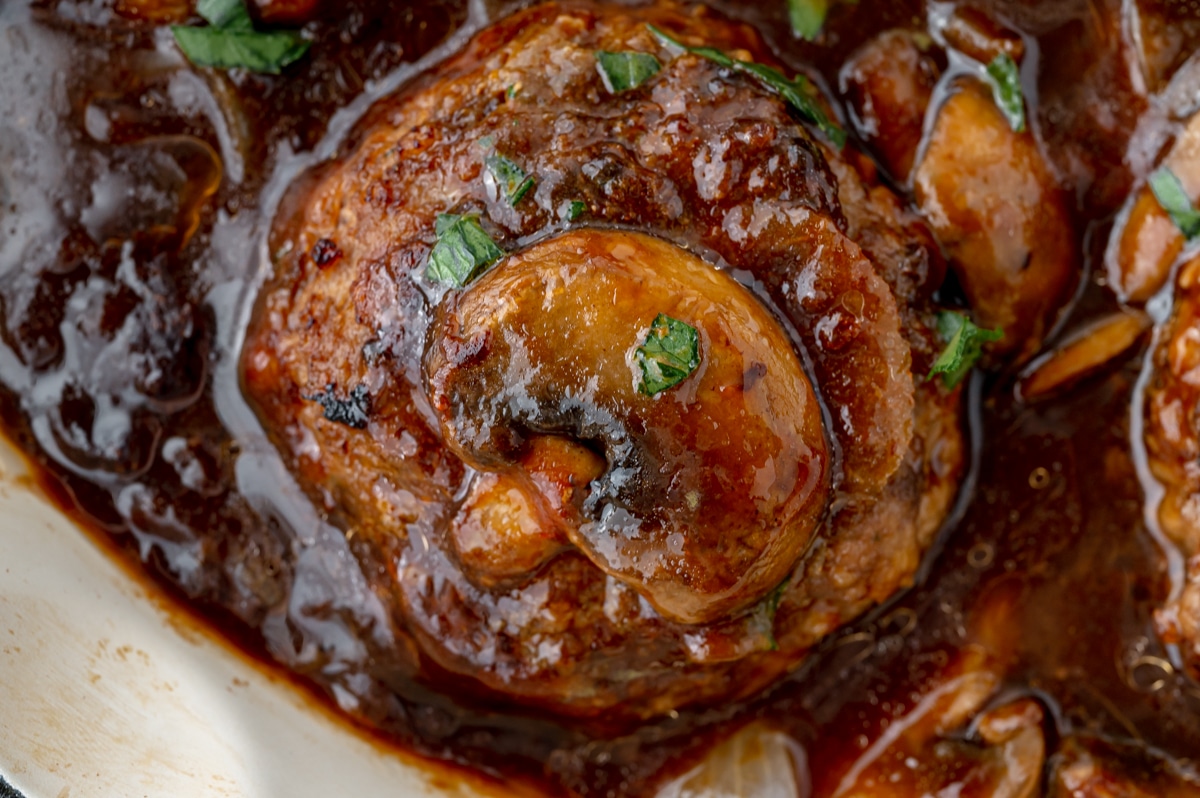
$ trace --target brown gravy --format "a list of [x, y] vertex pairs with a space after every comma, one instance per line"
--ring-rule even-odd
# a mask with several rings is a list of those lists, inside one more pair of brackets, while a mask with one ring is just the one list
[[[1012, 375], [976, 376], [970, 392], [977, 466], [940, 546], [930, 553], [915, 587], [827, 640], [791, 677], [751, 703], [680, 716], [613, 737], [595, 737], [545, 719], [469, 711], [399, 675], [372, 673], [369, 593], [346, 567], [346, 543], [322, 523], [289, 478], [240, 395], [235, 354], [260, 275], [249, 273], [283, 189], [302, 169], [331, 154], [355, 118], [427, 60], [445, 53], [509, 5], [431, 1], [399, 9], [377, 0], [325, 5], [310, 56], [281, 79], [182, 70], [164, 28], [118, 16], [106, 1], [12, 2], [0, 7], [0, 415], [9, 434], [40, 466], [67, 508], [141, 559], [162, 582], [256, 652], [278, 661], [349, 712], [406, 747], [504, 776], [530, 777], [552, 793], [628, 795], [650, 792], [664, 768], [677, 772], [723, 732], [758, 718], [792, 734], [808, 751], [815, 795], [832, 794], [847, 769], [882, 731], [938, 684], [954, 654], [977, 642], [1004, 653], [1007, 697], [1033, 695], [1051, 712], [1050, 751], [1057, 735], [1090, 734], [1137, 742], [1184, 761], [1200, 753], [1200, 687], [1173, 668], [1151, 618], [1171, 588], [1170, 563], [1148, 531], [1129, 424], [1145, 347], [1058, 398], [1027, 405], [1014, 397]], [[1043, 55], [1038, 116], [1043, 140], [1079, 188], [1089, 278], [1060, 336], [1113, 309], [1115, 302], [1097, 278], [1109, 221], [1133, 179], [1121, 161], [1143, 106], [1117, 69], [1089, 2], [983, 2], [1019, 28]], [[782, 4], [714, 4], [762, 29], [785, 59], [816, 64], [834, 91], [847, 53], [882, 29], [924, 24], [921, 3], [864, 1], [833, 13], [826, 37], [812, 46], [791, 40]], [[1195, 47], [1197, 10], [1180, 3], [1179, 43], [1176, 65]], [[1111, 110], [1101, 131], [1097, 106]]]

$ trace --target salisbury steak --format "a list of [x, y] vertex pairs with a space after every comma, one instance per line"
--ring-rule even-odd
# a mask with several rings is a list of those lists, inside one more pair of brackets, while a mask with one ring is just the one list
[[[399, 668], [457, 676], [453, 690], [584, 717], [643, 717], [753, 693], [795, 664], [823, 637], [908, 583], [952, 500], [964, 463], [958, 392], [925, 378], [941, 346], [931, 296], [944, 275], [928, 230], [876, 181], [865, 157], [832, 142], [757, 76], [677, 46], [710, 46], [743, 61], [774, 62], [754, 33], [703, 10], [663, 3], [635, 9], [589, 5], [540, 5], [484, 31], [459, 55], [374, 107], [338, 157], [295, 185], [273, 231], [274, 271], [263, 288], [242, 356], [244, 386], [300, 485], [357, 546], [365, 571], [411, 645], [396, 648]], [[645, 351], [653, 337], [690, 335], [694, 360], [671, 385], [649, 383]], [[806, 116], [819, 120], [823, 101], [813, 93]], [[619, 54], [605, 69], [597, 53]]]

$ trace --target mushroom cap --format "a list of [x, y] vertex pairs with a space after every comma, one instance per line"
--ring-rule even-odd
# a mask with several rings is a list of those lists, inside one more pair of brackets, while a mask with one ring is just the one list
[[[448, 445], [467, 465], [482, 471], [506, 470], [517, 462], [528, 437], [565, 434], [603, 452], [608, 466], [580, 495], [578, 506], [568, 508], [567, 537], [597, 567], [630, 585], [667, 618], [691, 624], [715, 621], [757, 602], [788, 577], [811, 540], [828, 497], [829, 459], [819, 404], [792, 341], [761, 301], [730, 276], [675, 245], [631, 231], [580, 229], [547, 239], [501, 262], [461, 294], [443, 303], [429, 332], [425, 363], [430, 395]], [[698, 366], [680, 383], [662, 392], [647, 393], [636, 353], [660, 313], [698, 331]]]

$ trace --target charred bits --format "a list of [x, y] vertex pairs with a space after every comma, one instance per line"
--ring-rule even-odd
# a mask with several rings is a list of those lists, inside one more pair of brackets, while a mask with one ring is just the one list
[[328, 238], [320, 238], [313, 246], [310, 253], [310, 256], [314, 264], [323, 269], [335, 263], [341, 258], [343, 254], [337, 243]]
[[303, 397], [304, 399], [318, 403], [323, 408], [325, 420], [345, 425], [355, 429], [365, 429], [369, 420], [371, 400], [366, 386], [361, 384], [355, 387], [345, 399], [336, 396], [334, 386], [330, 383], [323, 392]]

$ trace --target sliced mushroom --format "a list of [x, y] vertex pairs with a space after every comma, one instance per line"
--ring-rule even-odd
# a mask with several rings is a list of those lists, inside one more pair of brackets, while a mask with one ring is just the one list
[[[1179, 229], [1159, 203], [1149, 185], [1143, 185], [1131, 198], [1112, 235], [1106, 258], [1106, 266], [1109, 283], [1124, 302], [1139, 303], [1147, 301], [1165, 285], [1171, 269], [1183, 251], [1186, 241]], [[1192, 117], [1162, 163], [1178, 178], [1189, 198], [1194, 202], [1200, 198], [1200, 113]]]
[[1046, 356], [1038, 360], [1020, 382], [1019, 391], [1026, 400], [1034, 400], [1071, 386], [1117, 359], [1137, 343], [1151, 326], [1150, 319], [1144, 313], [1118, 312], [1098, 321]]
[[903, 183], [909, 178], [923, 133], [924, 120], [938, 79], [938, 66], [924, 50], [916, 31], [892, 30], [877, 36], [857, 51], [841, 70], [841, 83], [855, 114], [859, 133], [876, 152], [883, 164], [895, 179]]
[[[471, 467], [498, 472], [521, 470], [532, 439], [545, 435], [565, 435], [605, 454], [608, 469], [559, 509], [572, 542], [600, 568], [634, 587], [667, 617], [689, 623], [708, 622], [756, 602], [788, 576], [811, 539], [825, 505], [829, 480], [829, 458], [819, 405], [800, 360], [782, 327], [753, 295], [733, 279], [680, 248], [642, 234], [611, 231], [577, 231], [548, 240], [508, 259], [442, 308], [428, 338], [425, 366], [431, 397], [450, 447]], [[676, 387], [652, 396], [639, 388], [642, 376], [635, 354], [659, 313], [687, 323], [699, 332], [700, 367]], [[575, 484], [588, 483], [592, 475], [579, 473]]]
[[994, 102], [990, 91], [978, 80], [964, 80], [940, 109], [926, 152], [914, 176], [917, 201], [945, 249], [981, 326], [1002, 329], [1004, 337], [992, 350], [1024, 359], [1034, 353], [1052, 326], [1077, 279], [1080, 261], [1067, 195], [1060, 187], [1031, 134], [1015, 132]]
[[[971, 794], [991, 798], [1030, 798], [1037, 795], [1046, 754], [1042, 706], [1030, 699], [1023, 699], [977, 714], [992, 694], [997, 684], [995, 675], [976, 670], [949, 680], [921, 700], [910, 714], [896, 720], [876, 743], [867, 749], [832, 794], [837, 798], [915, 798], [919, 796]], [[960, 727], [972, 716], [976, 716], [966, 740], [960, 737]]]
[[951, 14], [941, 33], [949, 46], [982, 64], [987, 64], [1002, 55], [1007, 55], [1019, 64], [1023, 58], [1025, 51], [1025, 43], [1017, 33], [1004, 27], [980, 9], [961, 5]]
[[968, 795], [995, 798], [1031, 798], [1037, 793], [1046, 754], [1043, 706], [1028, 697], [997, 704], [995, 698], [1017, 660], [1022, 635], [1015, 610], [1020, 594], [1009, 587], [988, 591], [965, 622], [969, 640], [921, 694], [906, 694], [898, 701], [912, 708], [889, 721], [861, 753], [830, 792], [837, 798], [902, 798], [937, 795]]

